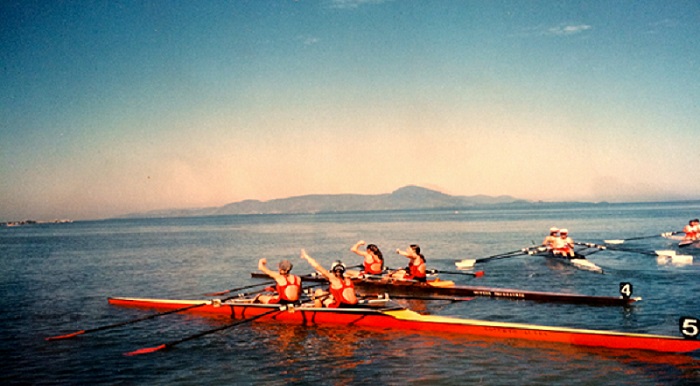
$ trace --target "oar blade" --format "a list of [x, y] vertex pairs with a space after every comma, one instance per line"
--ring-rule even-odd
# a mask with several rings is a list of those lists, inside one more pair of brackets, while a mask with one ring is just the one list
[[473, 259], [465, 259], [454, 263], [458, 269], [468, 269], [473, 268], [477, 260]]
[[682, 264], [684, 265], [689, 264], [693, 264], [693, 256], [691, 255], [675, 255], [671, 257], [672, 263], [677, 264]]
[[73, 332], [73, 333], [56, 336], [49, 337], [45, 338], [46, 341], [59, 340], [72, 338], [76, 336], [84, 334], [87, 331], [83, 330], [78, 330], [80, 331]]
[[161, 344], [161, 345], [153, 347], [145, 348], [140, 349], [125, 353], [123, 354], [126, 356], [133, 356], [147, 354], [162, 350], [168, 347], [167, 346], [166, 344]]
[[482, 277], [486, 274], [485, 273], [484, 271], [477, 271], [475, 272], [474, 273], [474, 277]]
[[621, 239], [617, 239], [615, 240], [604, 240], [604, 243], [609, 244], [622, 244], [626, 241]]
[[677, 255], [675, 250], [655, 250], [654, 252], [659, 256], [669, 257]]

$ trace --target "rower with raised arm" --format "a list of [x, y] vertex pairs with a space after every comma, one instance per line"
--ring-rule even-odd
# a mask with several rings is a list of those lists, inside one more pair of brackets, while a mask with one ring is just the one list
[[290, 273], [293, 266], [289, 260], [282, 260], [278, 266], [278, 273], [267, 268], [267, 260], [263, 258], [259, 260], [258, 268], [263, 272], [276, 281], [276, 295], [258, 295], [255, 300], [264, 304], [293, 304], [299, 300], [301, 291], [301, 278]]
[[364, 240], [360, 240], [349, 250], [364, 258], [363, 267], [363, 273], [369, 275], [381, 275], [384, 270], [384, 260], [383, 255], [379, 248], [374, 244], [368, 244], [365, 249], [365, 251], [360, 250], [359, 247], [366, 244]]
[[[317, 308], [323, 306], [330, 308], [351, 308], [357, 305], [358, 301], [352, 280], [344, 276], [346, 266], [340, 261], [335, 261], [331, 266], [330, 272], [324, 268], [314, 259], [308, 255], [302, 248], [300, 257], [305, 260], [317, 271], [329, 280], [329, 287], [328, 292], [317, 290], [314, 296]], [[326, 299], [321, 301], [322, 297]]]
[[555, 241], [552, 249], [553, 254], [568, 257], [575, 257], [574, 244], [573, 240], [568, 236], [568, 229], [559, 229], [559, 237]]
[[413, 280], [425, 283], [427, 280], [426, 259], [421, 253], [420, 247], [416, 244], [412, 244], [404, 252], [397, 248], [396, 253], [408, 258], [410, 260], [409, 264], [403, 273], [402, 280]]
[[549, 234], [545, 237], [542, 243], [546, 248], [547, 251], [552, 251], [556, 242], [556, 241], [559, 237], [559, 229], [556, 227], [551, 227], [549, 230]]

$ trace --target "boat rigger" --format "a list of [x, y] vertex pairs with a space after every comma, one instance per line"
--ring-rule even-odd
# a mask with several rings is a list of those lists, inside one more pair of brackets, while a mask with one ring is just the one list
[[344, 325], [356, 327], [367, 327], [416, 331], [434, 331], [484, 337], [550, 342], [583, 346], [628, 350], [640, 350], [662, 352], [687, 353], [700, 350], [700, 340], [696, 339], [700, 330], [698, 319], [687, 317], [680, 320], [681, 333], [687, 338], [660, 335], [555, 327], [518, 323], [495, 322], [434, 315], [423, 315], [399, 306], [385, 299], [365, 303], [364, 307], [341, 309], [317, 308], [305, 305], [280, 307], [275, 305], [254, 304], [244, 300], [234, 300], [223, 302], [216, 300], [179, 300], [132, 298], [110, 298], [108, 303], [118, 306], [143, 308], [165, 311], [183, 308], [183, 312], [207, 315], [224, 315], [236, 320], [250, 320], [254, 318], [262, 322], [294, 323], [307, 326], [326, 325]]

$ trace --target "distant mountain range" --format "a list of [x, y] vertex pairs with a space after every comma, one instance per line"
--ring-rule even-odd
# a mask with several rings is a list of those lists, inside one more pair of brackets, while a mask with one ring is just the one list
[[499, 196], [495, 197], [483, 195], [467, 196], [453, 196], [426, 188], [410, 185], [401, 188], [389, 194], [368, 195], [352, 194], [318, 195], [306, 195], [266, 201], [248, 200], [232, 203], [219, 207], [214, 207], [194, 209], [182, 209], [156, 210], [143, 213], [133, 213], [120, 217], [125, 218], [193, 217], [198, 216], [211, 216], [245, 214], [289, 214], [373, 211], [436, 209], [450, 209], [471, 208], [481, 206], [520, 204], [527, 204], [533, 202], [514, 198], [510, 196]]

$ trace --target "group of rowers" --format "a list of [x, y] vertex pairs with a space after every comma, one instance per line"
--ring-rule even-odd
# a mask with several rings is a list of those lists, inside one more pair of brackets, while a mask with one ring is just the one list
[[[568, 229], [560, 229], [556, 227], [551, 227], [548, 234], [544, 239], [542, 244], [555, 255], [559, 255], [567, 257], [574, 257], [575, 255], [573, 240], [569, 236]], [[684, 235], [683, 240], [688, 240], [692, 241], [696, 240], [700, 240], [700, 220], [696, 218], [689, 221], [688, 225], [685, 226], [683, 230]]]
[[[386, 274], [385, 270], [383, 254], [375, 244], [367, 244], [364, 251], [359, 248], [367, 243], [361, 240], [350, 248], [352, 252], [364, 258], [360, 275], [387, 275], [390, 279], [403, 280], [411, 280], [419, 282], [426, 282], [426, 259], [421, 253], [420, 247], [414, 243], [405, 250], [396, 249], [396, 253], [408, 258], [409, 262], [408, 267]], [[313, 268], [327, 279], [329, 283], [328, 291], [318, 289], [312, 298], [316, 307], [338, 308], [355, 306], [358, 302], [353, 283], [351, 279], [345, 276], [346, 266], [343, 262], [338, 260], [333, 262], [328, 271], [302, 249], [300, 257], [309, 263]], [[302, 290], [302, 282], [299, 276], [291, 274], [293, 264], [288, 260], [280, 261], [277, 272], [267, 269], [267, 262], [264, 258], [259, 261], [258, 268], [276, 281], [275, 293], [258, 295], [254, 301], [266, 304], [291, 304], [299, 301]], [[575, 257], [574, 242], [569, 236], [568, 230], [551, 227], [548, 234], [544, 239], [542, 243], [552, 254], [571, 258]], [[700, 223], [697, 218], [690, 221], [684, 230], [686, 240], [696, 240], [700, 238]]]
[[568, 229], [560, 229], [556, 227], [551, 227], [548, 235], [544, 239], [543, 244], [547, 249], [549, 251], [555, 255], [558, 255], [566, 257], [574, 257], [575, 255], [573, 240], [568, 235]]
[[[357, 306], [358, 301], [352, 280], [345, 276], [346, 266], [342, 261], [337, 260], [332, 263], [330, 270], [326, 269], [302, 249], [300, 257], [309, 263], [313, 268], [327, 279], [329, 283], [328, 291], [316, 290], [312, 298], [316, 307], [340, 308]], [[300, 277], [291, 273], [293, 265], [289, 260], [284, 260], [279, 263], [277, 272], [267, 268], [267, 262], [264, 258], [259, 260], [258, 267], [261, 271], [275, 280], [276, 286], [274, 294], [257, 296], [254, 301], [266, 304], [290, 304], [297, 303], [301, 297], [302, 287], [302, 282]], [[405, 250], [396, 249], [396, 253], [409, 259], [409, 264], [405, 269], [401, 269], [387, 273], [390, 278], [400, 280], [411, 280], [419, 282], [426, 282], [427, 271], [425, 258], [421, 253], [420, 247], [413, 243]], [[364, 251], [359, 248], [367, 243], [360, 239], [350, 250], [364, 258], [360, 275], [385, 275], [385, 270], [383, 254], [375, 244], [368, 244]]]

